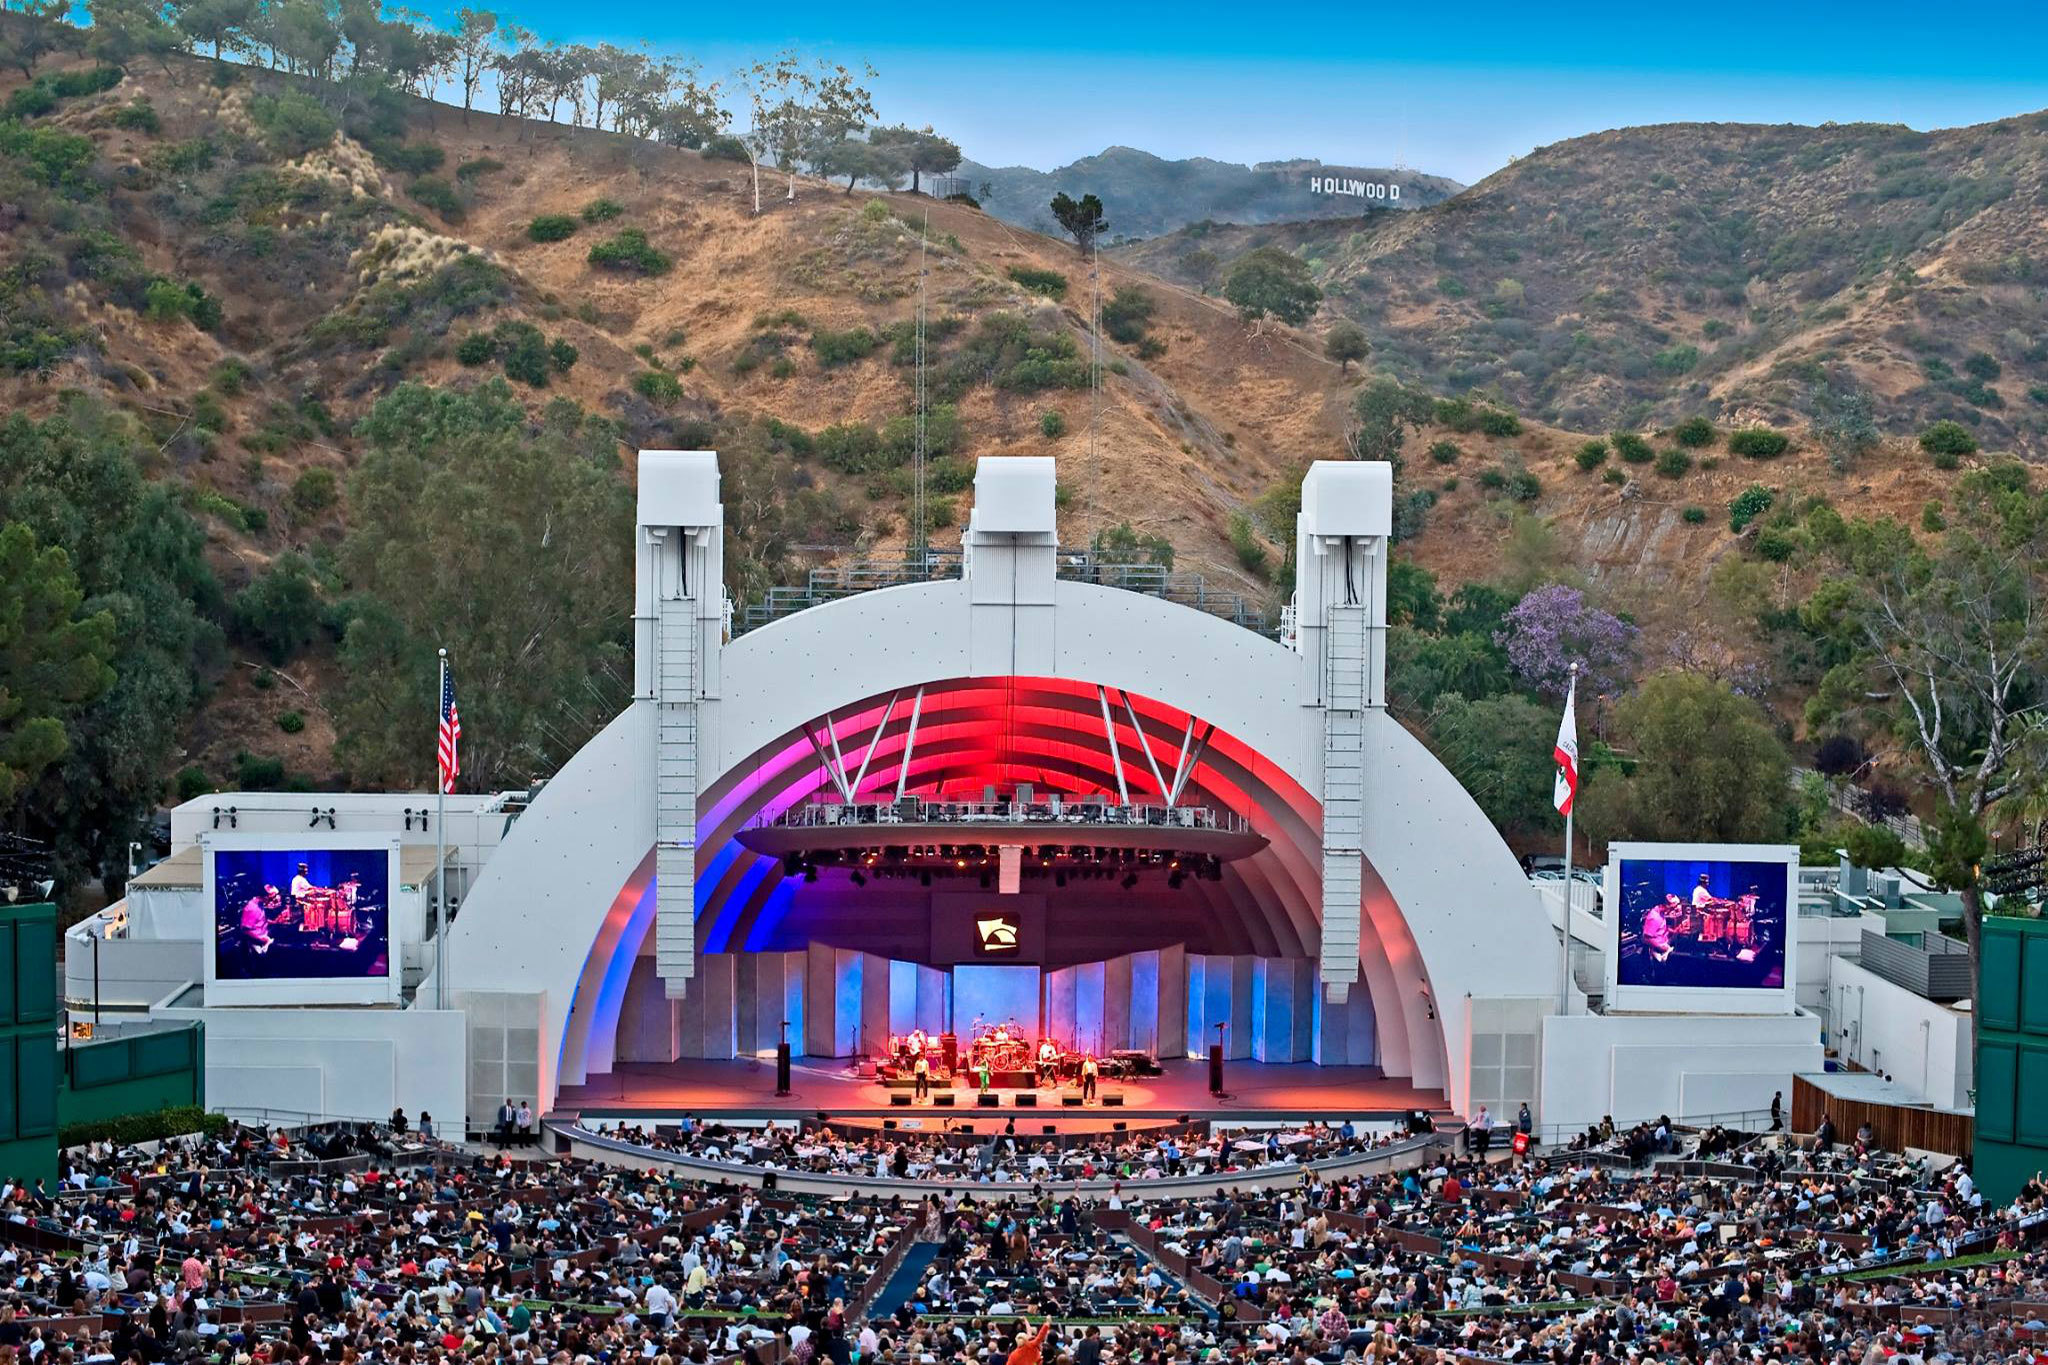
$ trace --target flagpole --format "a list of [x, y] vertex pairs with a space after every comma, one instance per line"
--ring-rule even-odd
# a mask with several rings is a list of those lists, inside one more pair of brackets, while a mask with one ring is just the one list
[[[1558, 1009], [1559, 1015], [1569, 1015], [1573, 926], [1573, 825], [1576, 806], [1575, 789], [1565, 814], [1565, 829], [1563, 854], [1564, 894], [1561, 941]], [[1567, 708], [1573, 719], [1573, 741], [1576, 748], [1575, 689], [1579, 665], [1575, 662], [1570, 665]]]
[[[446, 921], [445, 854], [445, 797], [447, 784], [442, 775], [441, 765], [437, 756], [435, 775], [437, 799], [435, 821], [436, 842], [435, 887], [436, 984], [435, 1009], [445, 1010], [448, 972]], [[439, 685], [436, 692], [436, 751], [438, 755], [447, 689], [448, 652], [444, 647], [439, 650]]]

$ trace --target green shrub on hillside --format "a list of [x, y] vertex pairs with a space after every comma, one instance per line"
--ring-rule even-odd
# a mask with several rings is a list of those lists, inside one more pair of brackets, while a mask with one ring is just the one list
[[580, 212], [584, 221], [594, 223], [610, 221], [624, 215], [625, 208], [614, 200], [600, 197], [584, 205]]
[[148, 97], [140, 97], [116, 111], [114, 117], [116, 127], [129, 131], [142, 132], [153, 136], [161, 132], [161, 119]]
[[1010, 279], [1029, 291], [1055, 300], [1064, 298], [1068, 289], [1068, 278], [1063, 274], [1056, 271], [1024, 266], [1012, 266], [1007, 273]]
[[650, 402], [665, 408], [673, 406], [683, 398], [683, 390], [676, 377], [666, 371], [655, 369], [645, 369], [636, 373], [631, 382], [635, 392]]
[[1919, 443], [1925, 451], [1933, 455], [1960, 456], [1975, 453], [1978, 448], [1977, 439], [1968, 427], [1954, 420], [1943, 420], [1935, 423], [1920, 434]]
[[1730, 452], [1756, 459], [1767, 459], [1779, 457], [1789, 448], [1790, 440], [1785, 434], [1766, 427], [1749, 427], [1730, 432], [1727, 444]]
[[1434, 463], [1445, 465], [1456, 463], [1460, 456], [1460, 449], [1454, 442], [1447, 440], [1439, 440], [1432, 443], [1428, 449], [1429, 456]]
[[1671, 448], [1660, 453], [1656, 458], [1654, 466], [1655, 470], [1660, 476], [1671, 479], [1681, 478], [1691, 470], [1693, 463], [1692, 457], [1683, 449]]
[[1476, 419], [1478, 430], [1483, 434], [1495, 437], [1507, 437], [1519, 434], [1523, 426], [1515, 414], [1497, 409], [1488, 408], [1480, 411]]
[[673, 268], [673, 259], [649, 244], [644, 232], [637, 228], [625, 228], [612, 237], [591, 247], [588, 258], [591, 264], [605, 268], [625, 271], [646, 275], [665, 275]]
[[467, 183], [484, 175], [504, 170], [504, 163], [492, 157], [485, 156], [464, 161], [457, 166], [455, 173], [458, 180]]
[[1575, 463], [1580, 470], [1589, 472], [1602, 465], [1608, 460], [1610, 451], [1606, 441], [1598, 439], [1586, 441], [1575, 453]]
[[708, 160], [721, 160], [745, 163], [750, 162], [750, 156], [745, 144], [740, 138], [729, 135], [720, 135], [709, 139], [702, 150], [703, 157]]
[[1039, 426], [1042, 436], [1051, 439], [1056, 439], [1064, 435], [1067, 429], [1067, 423], [1063, 414], [1056, 410], [1047, 410], [1040, 415]]
[[1730, 502], [1730, 530], [1738, 533], [1742, 531], [1758, 517], [1771, 508], [1775, 501], [1775, 491], [1762, 485], [1752, 484]]
[[1647, 439], [1634, 432], [1617, 431], [1611, 434], [1610, 439], [1613, 449], [1623, 461], [1633, 464], [1649, 463], [1654, 457], [1654, 451]]
[[455, 188], [445, 180], [430, 176], [415, 180], [407, 190], [411, 198], [433, 210], [445, 220], [452, 223], [461, 221], [465, 215], [464, 206]]
[[821, 366], [828, 368], [854, 363], [871, 355], [881, 345], [881, 339], [871, 328], [857, 327], [841, 331], [821, 330], [811, 336], [810, 345]]
[[1682, 510], [1681, 517], [1684, 522], [1689, 525], [1697, 525], [1704, 524], [1707, 519], [1707, 513], [1704, 508], [1694, 505], [1689, 505]]
[[339, 129], [335, 119], [317, 99], [292, 90], [276, 95], [253, 95], [245, 104], [249, 115], [260, 130], [273, 153], [282, 158], [293, 159], [331, 143]]
[[1705, 448], [1713, 444], [1717, 437], [1716, 429], [1705, 416], [1694, 416], [1678, 424], [1673, 430], [1673, 438], [1680, 446], [1693, 449]]
[[579, 224], [577, 219], [568, 215], [554, 214], [537, 216], [528, 223], [527, 234], [530, 240], [539, 243], [553, 242], [568, 238], [578, 230]]
[[1149, 338], [1147, 334], [1156, 305], [1149, 292], [1139, 286], [1121, 285], [1116, 288], [1110, 301], [1102, 305], [1100, 312], [1101, 324], [1111, 339], [1123, 344], [1142, 346]]

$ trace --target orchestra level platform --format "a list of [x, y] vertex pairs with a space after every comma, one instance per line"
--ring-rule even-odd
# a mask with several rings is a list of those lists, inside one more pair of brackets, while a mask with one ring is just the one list
[[[1440, 1114], [1448, 1111], [1443, 1092], [1417, 1089], [1370, 1066], [1329, 1066], [1232, 1061], [1226, 1064], [1224, 1097], [1209, 1093], [1205, 1061], [1169, 1060], [1161, 1075], [1103, 1084], [1101, 1096], [1121, 1095], [1122, 1109], [1093, 1103], [1080, 1110], [1063, 1107], [1060, 1089], [1000, 1090], [997, 1110], [977, 1109], [974, 1089], [955, 1086], [952, 1113], [964, 1119], [993, 1112], [1035, 1114], [1048, 1119], [1077, 1115], [1152, 1120], [1188, 1117], [1238, 1120], [1393, 1119], [1419, 1108]], [[860, 1079], [844, 1061], [800, 1059], [793, 1068], [792, 1095], [776, 1097], [773, 1058], [724, 1061], [688, 1060], [671, 1063], [624, 1063], [582, 1085], [562, 1086], [556, 1108], [600, 1118], [691, 1116], [728, 1119], [814, 1116], [821, 1111], [843, 1118], [920, 1115], [934, 1107], [926, 1101], [906, 1109], [891, 1106], [889, 1089], [877, 1081]], [[1017, 1094], [1035, 1095], [1036, 1106], [1018, 1109]]]

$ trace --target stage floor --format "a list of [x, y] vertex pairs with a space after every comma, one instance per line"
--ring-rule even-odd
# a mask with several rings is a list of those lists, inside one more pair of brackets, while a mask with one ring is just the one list
[[[1062, 1108], [1059, 1089], [1036, 1089], [1037, 1108], [1016, 1109], [1013, 1090], [1000, 1090], [1000, 1112], [1028, 1114], [1047, 1121], [1079, 1116], [1157, 1120], [1178, 1117], [1256, 1119], [1375, 1119], [1399, 1117], [1416, 1108], [1442, 1113], [1448, 1109], [1442, 1092], [1419, 1090], [1372, 1067], [1345, 1067], [1232, 1061], [1226, 1065], [1224, 1097], [1209, 1094], [1205, 1061], [1181, 1060], [1164, 1062], [1164, 1075], [1102, 1085], [1102, 1094], [1122, 1094], [1124, 1108]], [[557, 1112], [579, 1112], [596, 1118], [694, 1116], [701, 1118], [736, 1118], [828, 1113], [837, 1118], [905, 1116], [905, 1108], [890, 1106], [888, 1089], [851, 1073], [844, 1063], [821, 1059], [797, 1062], [792, 1070], [793, 1094], [775, 1097], [773, 1061], [747, 1059], [730, 1061], [685, 1060], [674, 1063], [626, 1063], [581, 1085], [562, 1087], [557, 1102]], [[965, 1118], [993, 1111], [977, 1108], [972, 1087], [955, 1086], [955, 1107], [936, 1111]], [[930, 1112], [929, 1101], [912, 1105], [910, 1113]]]

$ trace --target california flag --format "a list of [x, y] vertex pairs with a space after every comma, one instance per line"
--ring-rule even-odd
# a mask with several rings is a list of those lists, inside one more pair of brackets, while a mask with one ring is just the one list
[[1575, 708], [1576, 679], [1573, 678], [1568, 688], [1567, 698], [1554, 750], [1556, 769], [1554, 784], [1554, 804], [1560, 814], [1569, 815], [1572, 811], [1579, 780]]

